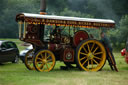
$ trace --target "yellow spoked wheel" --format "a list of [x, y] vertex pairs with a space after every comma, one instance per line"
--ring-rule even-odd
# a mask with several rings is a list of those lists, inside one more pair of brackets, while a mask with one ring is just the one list
[[25, 66], [28, 68], [26, 69], [33, 70], [35, 69], [33, 65], [33, 59], [34, 53], [34, 49], [30, 50], [26, 53], [25, 58]]
[[82, 69], [86, 71], [96, 71], [101, 70], [104, 65], [106, 61], [106, 52], [105, 47], [101, 44], [102, 43], [96, 40], [84, 40], [86, 41], [82, 41], [78, 46], [77, 49], [76, 60], [78, 65], [80, 69]]
[[54, 68], [55, 64], [55, 57], [53, 53], [49, 50], [40, 50], [40, 51], [36, 53], [34, 59], [33, 63], [36, 70], [42, 72], [48, 72], [52, 70]]

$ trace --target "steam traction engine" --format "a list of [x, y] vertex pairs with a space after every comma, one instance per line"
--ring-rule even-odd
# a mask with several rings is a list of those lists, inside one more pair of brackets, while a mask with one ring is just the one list
[[31, 43], [32, 44], [34, 49], [33, 49], [29, 51], [28, 52], [25, 57], [25, 64], [28, 69], [31, 70], [35, 69], [42, 72], [45, 71], [50, 71], [54, 68], [56, 60], [57, 61], [63, 61], [66, 65], [70, 67], [72, 64], [76, 64], [78, 68], [79, 68], [86, 71], [96, 71], [100, 70], [104, 66], [106, 59], [106, 50], [102, 43], [100, 41], [90, 38], [89, 37], [88, 33], [85, 31], [80, 30], [76, 30], [76, 28], [100, 28], [104, 27], [109, 28], [113, 28], [115, 24], [116, 23], [112, 20], [94, 19], [85, 18], [69, 17], [60, 16], [46, 15], [45, 10], [46, 12], [46, 2], [45, 0], [41, 0], [41, 10], [40, 14], [32, 14], [26, 13], [18, 14], [16, 17], [16, 21], [18, 22], [19, 26], [19, 39], [25, 42]]
[[[69, 66], [72, 64], [76, 64], [79, 68], [84, 70], [87, 71], [96, 71], [100, 70], [104, 66], [106, 59], [106, 50], [102, 43], [100, 41], [93, 39], [91, 39], [86, 31], [78, 30], [76, 32], [76, 27], [89, 28], [101, 28], [103, 27], [110, 28], [114, 27], [115, 22], [111, 20], [95, 19], [80, 18], [72, 17], [67, 17], [61, 16], [45, 15], [35, 14], [21, 13], [23, 14], [19, 14], [16, 16], [16, 20], [19, 24], [19, 37], [22, 41], [30, 43], [33, 45], [34, 49], [29, 51], [26, 55], [25, 60], [25, 64], [27, 68], [31, 70], [34, 69], [38, 70], [39, 71], [51, 71], [55, 65], [55, 63], [57, 60], [65, 62], [66, 65]], [[42, 24], [44, 26], [45, 24], [45, 28], [42, 28]], [[45, 36], [44, 38], [44, 34], [48, 34]], [[50, 27], [48, 26], [52, 26], [52, 28]]]

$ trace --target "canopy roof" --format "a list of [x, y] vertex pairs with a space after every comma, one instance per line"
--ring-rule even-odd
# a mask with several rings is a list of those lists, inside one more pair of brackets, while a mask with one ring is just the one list
[[97, 19], [87, 18], [71, 17], [62, 16], [48, 15], [33, 14], [27, 13], [21, 13], [23, 14], [18, 14], [16, 17], [16, 21], [20, 21], [24, 22], [24, 21], [29, 23], [32, 24], [46, 24], [50, 25], [65, 26], [70, 26], [79, 27], [94, 28], [102, 27], [113, 28], [115, 26], [115, 22], [113, 20], [105, 19]]

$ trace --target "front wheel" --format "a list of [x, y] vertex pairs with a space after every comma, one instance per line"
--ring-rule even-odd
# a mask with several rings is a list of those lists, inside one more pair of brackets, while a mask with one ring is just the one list
[[35, 69], [33, 65], [33, 61], [34, 49], [32, 49], [28, 51], [25, 56], [25, 62], [24, 62], [26, 67], [28, 68], [26, 69], [33, 70]]
[[54, 68], [56, 59], [55, 58], [54, 54], [49, 50], [42, 50], [38, 51], [35, 55], [33, 62], [34, 66], [37, 71], [44, 72], [49, 72], [50, 71]]
[[78, 65], [80, 69], [87, 71], [97, 71], [101, 70], [104, 65], [106, 61], [106, 52], [105, 47], [101, 44], [102, 43], [97, 40], [91, 39], [89, 40], [85, 40], [80, 43], [77, 48], [76, 60], [77, 64]]

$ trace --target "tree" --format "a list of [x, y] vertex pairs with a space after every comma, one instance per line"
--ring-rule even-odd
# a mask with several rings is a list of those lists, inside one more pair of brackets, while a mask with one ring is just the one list
[[125, 15], [125, 17], [124, 15], [120, 21], [120, 23], [119, 32], [118, 32], [120, 37], [119, 38], [120, 42], [125, 43], [128, 37], [128, 15]]
[[0, 37], [3, 38], [18, 38], [18, 26], [15, 20], [16, 15], [20, 13], [26, 12], [30, 13], [28, 12], [33, 13], [39, 13], [39, 5], [37, 5], [37, 1], [35, 4], [35, 0], [1, 0], [3, 1], [0, 6], [2, 6], [1, 11], [0, 9], [0, 13], [3, 13], [1, 14], [0, 23], [0, 27], [1, 25], [0, 30]]
[[68, 7], [67, 1], [69, 0], [53, 0], [55, 1], [51, 0], [47, 0], [47, 12], [50, 14], [59, 14], [62, 10], [63, 12], [64, 8]]

